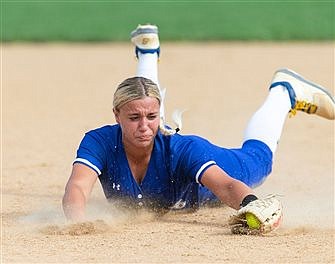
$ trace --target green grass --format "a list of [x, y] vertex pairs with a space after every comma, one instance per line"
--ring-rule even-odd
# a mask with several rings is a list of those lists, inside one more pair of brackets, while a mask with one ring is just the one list
[[153, 23], [159, 25], [161, 32], [160, 36], [162, 40], [335, 40], [335, 6], [334, 1], [184, 1], [72, 1], [1, 1], [1, 40], [6, 41], [123, 41], [129, 39], [129, 33], [139, 23]]

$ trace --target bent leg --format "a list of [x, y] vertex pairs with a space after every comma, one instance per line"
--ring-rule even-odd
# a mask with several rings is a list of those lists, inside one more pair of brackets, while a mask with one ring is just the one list
[[269, 95], [265, 102], [257, 112], [252, 117], [245, 131], [244, 141], [252, 139], [260, 140], [261, 141], [268, 145], [272, 152], [275, 153], [282, 131], [285, 120], [289, 111], [293, 117], [298, 110], [310, 114], [314, 114], [320, 117], [331, 120], [335, 120], [335, 98], [323, 87], [306, 79], [293, 71], [288, 69], [280, 69], [275, 74], [270, 89]]
[[160, 52], [160, 45], [158, 32], [158, 28], [154, 25], [139, 25], [131, 34], [131, 40], [135, 46], [135, 50], [136, 56], [138, 60], [136, 76], [141, 77], [147, 78], [156, 83], [160, 91], [161, 97], [160, 116], [163, 121], [165, 120], [164, 105], [165, 90], [161, 89], [159, 82], [158, 75], [158, 60]]

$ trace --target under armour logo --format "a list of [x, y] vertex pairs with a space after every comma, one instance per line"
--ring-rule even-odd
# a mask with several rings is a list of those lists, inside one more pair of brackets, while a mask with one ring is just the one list
[[117, 184], [117, 186], [114, 182], [112, 185], [112, 188], [118, 190], [119, 192], [120, 188], [120, 184]]

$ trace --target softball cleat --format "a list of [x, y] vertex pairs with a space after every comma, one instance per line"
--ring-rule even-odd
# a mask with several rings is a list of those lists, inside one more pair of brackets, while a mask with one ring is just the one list
[[146, 25], [138, 25], [138, 26], [135, 30], [131, 32], [131, 38], [132, 44], [133, 42], [136, 47], [136, 55], [138, 58], [138, 52], [145, 53], [157, 53], [159, 56], [160, 50], [160, 46], [157, 26], [148, 24]]
[[279, 85], [283, 86], [288, 90], [290, 98], [291, 104], [290, 116], [294, 116], [297, 111], [301, 111], [305, 112], [309, 114], [315, 114], [322, 117], [327, 119], [334, 120], [335, 118], [335, 99], [326, 89], [321, 86], [303, 78], [303, 77], [291, 70], [287, 69], [281, 69], [276, 71], [270, 87], [270, 89]]

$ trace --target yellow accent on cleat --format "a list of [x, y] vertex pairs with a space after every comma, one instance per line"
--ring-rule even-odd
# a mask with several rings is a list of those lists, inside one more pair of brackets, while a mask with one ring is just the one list
[[291, 70], [287, 69], [281, 69], [276, 72], [272, 81], [272, 84], [288, 83], [290, 87], [285, 87], [288, 89], [290, 98], [291, 100], [292, 108], [289, 115], [291, 117], [295, 115], [297, 111], [301, 111], [305, 112], [309, 114], [314, 114], [327, 119], [331, 120], [335, 120], [335, 99], [331, 93], [328, 90], [321, 86], [308, 80]]
[[318, 106], [314, 104], [306, 102], [307, 101], [297, 101], [296, 104], [293, 109], [290, 110], [289, 118], [290, 116], [290, 118], [296, 115], [297, 111], [302, 111], [309, 114], [315, 114], [317, 112]]

